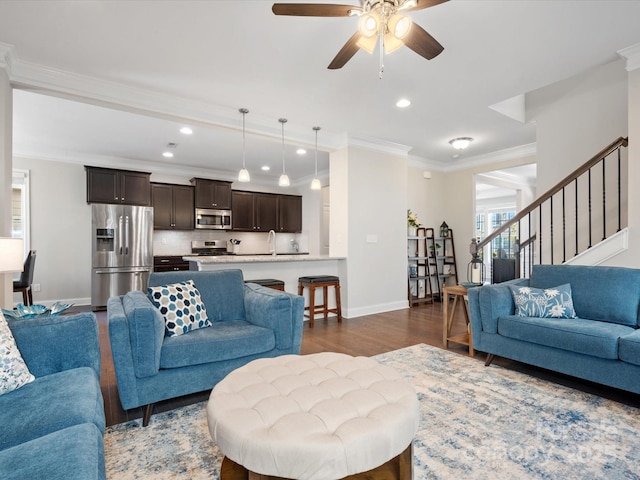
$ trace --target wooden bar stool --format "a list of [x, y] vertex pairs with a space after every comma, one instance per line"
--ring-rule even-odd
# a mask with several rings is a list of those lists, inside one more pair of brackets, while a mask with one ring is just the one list
[[259, 279], [255, 280], [245, 280], [245, 283], [253, 283], [270, 288], [281, 291], [285, 291], [285, 285], [284, 281], [275, 279]]
[[[340, 290], [340, 285], [339, 276], [321, 275], [319, 276], [309, 276], [299, 277], [298, 291], [298, 295], [303, 296], [303, 291], [306, 286], [309, 290], [310, 298], [308, 307], [305, 307], [305, 311], [309, 309], [309, 315], [305, 315], [309, 320], [309, 326], [314, 327], [314, 317], [316, 313], [323, 313], [324, 319], [327, 319], [329, 313], [336, 313], [338, 318], [338, 322], [342, 322]], [[328, 287], [334, 287], [335, 292], [336, 304], [335, 308], [328, 308]], [[323, 304], [319, 305], [315, 305], [315, 292], [316, 288], [323, 288]]]

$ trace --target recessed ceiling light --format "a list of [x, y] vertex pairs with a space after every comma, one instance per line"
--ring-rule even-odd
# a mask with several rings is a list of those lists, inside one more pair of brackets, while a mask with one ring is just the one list
[[182, 127], [179, 132], [185, 135], [190, 135], [194, 132], [193, 131], [191, 128], [187, 127]]
[[174, 156], [174, 154], [172, 152], [166, 151], [162, 153], [162, 156], [166, 158], [173, 158]]
[[296, 151], [297, 154], [300, 155], [304, 155], [308, 152], [303, 148], [298, 148]]
[[405, 108], [411, 105], [411, 101], [405, 98], [402, 98], [396, 102], [396, 106], [399, 108]]
[[270, 167], [266, 165], [265, 165], [261, 167], [261, 170], [264, 171], [269, 171], [270, 169]]

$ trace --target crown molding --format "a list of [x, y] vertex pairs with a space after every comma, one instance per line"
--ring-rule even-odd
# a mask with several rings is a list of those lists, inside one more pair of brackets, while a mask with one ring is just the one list
[[622, 49], [617, 52], [620, 56], [626, 60], [626, 70], [630, 72], [639, 68], [640, 68], [640, 43]]
[[537, 149], [536, 143], [531, 143], [481, 155], [466, 158], [463, 162], [458, 162], [454, 165], [448, 166], [443, 170], [446, 173], [477, 167], [494, 163], [498, 163], [527, 157], [536, 155]]
[[[221, 171], [209, 168], [186, 166], [176, 162], [156, 160], [152, 162], [130, 158], [104, 156], [84, 153], [80, 154], [72, 153], [65, 150], [45, 155], [38, 153], [26, 151], [14, 151], [12, 156], [19, 158], [82, 165], [88, 165], [98, 167], [143, 171], [153, 174], [163, 174], [183, 178], [187, 181], [190, 177], [209, 178], [237, 182], [237, 176], [226, 171]], [[276, 185], [279, 178], [261, 175], [257, 172], [251, 172], [251, 184], [269, 187]], [[302, 187], [310, 183], [314, 176], [306, 176], [292, 183], [291, 187]], [[318, 171], [318, 178], [322, 180], [323, 184], [327, 183], [329, 176], [327, 171]]]
[[[238, 108], [187, 98], [57, 69], [19, 60], [13, 46], [0, 42], [0, 66], [6, 70], [13, 87], [38, 93], [42, 93], [135, 113], [203, 126], [223, 128], [240, 131], [242, 127]], [[275, 118], [253, 114], [246, 130], [250, 134], [280, 139], [281, 129]], [[316, 145], [312, 126], [304, 126], [288, 123], [287, 128], [287, 143], [293, 143], [309, 146]], [[333, 133], [328, 129], [323, 129], [318, 144], [319, 149], [330, 151], [336, 149], [342, 144], [344, 135]]]
[[366, 137], [361, 137], [349, 135], [346, 139], [346, 143], [343, 147], [354, 147], [386, 153], [407, 158], [412, 147], [405, 145], [378, 139]]

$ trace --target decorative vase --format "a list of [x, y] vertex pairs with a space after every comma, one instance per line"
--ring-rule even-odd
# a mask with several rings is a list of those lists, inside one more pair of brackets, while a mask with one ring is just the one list
[[417, 227], [412, 226], [408, 226], [408, 236], [416, 236], [417, 234]]

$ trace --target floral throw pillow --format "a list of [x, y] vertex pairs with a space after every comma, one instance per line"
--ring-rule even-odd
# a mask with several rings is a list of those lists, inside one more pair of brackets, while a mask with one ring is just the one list
[[0, 395], [13, 391], [32, 381], [36, 378], [30, 372], [21, 355], [18, 349], [11, 331], [1, 311], [0, 314]]
[[148, 293], [152, 301], [164, 317], [167, 336], [181, 335], [195, 329], [212, 326], [211, 322], [208, 319], [205, 307], [202, 301], [200, 294], [192, 280], [184, 282], [156, 287], [148, 287]]
[[516, 315], [528, 317], [555, 318], [575, 318], [576, 314], [573, 304], [570, 284], [565, 284], [560, 286], [551, 288], [543, 289], [521, 286], [510, 286], [511, 291], [516, 307]]

